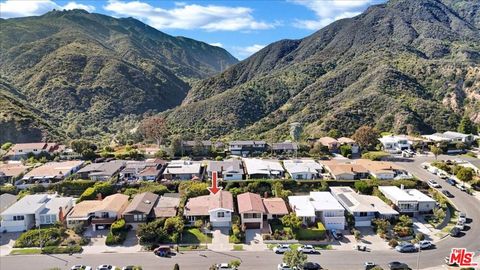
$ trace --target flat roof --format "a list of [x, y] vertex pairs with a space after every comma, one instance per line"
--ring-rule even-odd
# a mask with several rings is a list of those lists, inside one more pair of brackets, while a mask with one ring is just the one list
[[202, 163], [193, 161], [185, 160], [175, 160], [170, 162], [164, 172], [164, 174], [196, 174], [200, 173], [201, 164]]
[[383, 201], [379, 198], [375, 196], [358, 194], [354, 190], [349, 187], [330, 187], [332, 192], [339, 200], [344, 207], [350, 212], [377, 212], [382, 215], [398, 215], [398, 212], [396, 211]]
[[435, 202], [435, 200], [415, 189], [403, 190], [399, 188], [396, 186], [379, 186], [379, 190], [388, 198], [397, 201], [404, 201]]
[[315, 217], [315, 209], [311, 203], [310, 202], [310, 197], [309, 195], [305, 195], [303, 196], [289, 196], [288, 199], [290, 204], [292, 208], [292, 211], [296, 213], [297, 216], [302, 217]]
[[322, 170], [323, 166], [311, 159], [296, 159], [294, 160], [284, 160], [283, 163], [285, 168], [287, 172], [291, 174], [294, 173], [316, 173], [321, 170]]
[[310, 197], [314, 199], [312, 202], [311, 200], [311, 202], [316, 210], [344, 210], [344, 207], [334, 198], [330, 192], [310, 192]]
[[284, 170], [282, 166], [279, 161], [275, 160], [267, 160], [255, 158], [244, 158], [243, 161], [244, 161], [246, 170], [248, 175], [261, 174], [270, 174], [274, 175], [277, 174], [284, 172]]

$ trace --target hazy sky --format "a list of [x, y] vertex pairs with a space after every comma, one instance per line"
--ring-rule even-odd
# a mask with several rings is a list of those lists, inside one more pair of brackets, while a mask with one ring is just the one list
[[223, 47], [239, 59], [244, 59], [268, 44], [281, 39], [296, 39], [304, 37], [338, 19], [355, 16], [363, 11], [370, 5], [385, 2], [385, 0], [280, 0], [275, 1], [265, 0], [223, 1], [219, 0], [199, 1], [134, 0], [85, 1], [25, 0], [0, 0], [0, 17], [5, 18], [32, 16], [40, 15], [53, 9], [69, 9], [80, 8], [88, 11], [110, 15], [116, 17], [133, 17], [142, 21], [147, 24], [171, 35], [190, 37], [214, 45]]

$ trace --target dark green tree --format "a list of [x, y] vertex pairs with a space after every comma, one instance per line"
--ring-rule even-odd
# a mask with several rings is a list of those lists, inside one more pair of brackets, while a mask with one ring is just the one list
[[461, 120], [457, 129], [458, 132], [466, 134], [476, 134], [477, 131], [475, 126], [473, 122], [466, 116], [464, 116]]

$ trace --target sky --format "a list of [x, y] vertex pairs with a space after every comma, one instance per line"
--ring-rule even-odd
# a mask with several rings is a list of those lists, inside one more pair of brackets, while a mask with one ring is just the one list
[[240, 0], [235, 1], [215, 0], [192, 1], [144, 0], [77, 0], [73, 1], [55, 0], [0, 0], [0, 18], [10, 18], [41, 15], [53, 9], [74, 9], [78, 8], [115, 17], [133, 17], [161, 31], [174, 36], [184, 36], [224, 48], [240, 60], [244, 59], [271, 43], [283, 39], [298, 39], [309, 35], [336, 20], [358, 15], [371, 5], [385, 2], [386, 0]]

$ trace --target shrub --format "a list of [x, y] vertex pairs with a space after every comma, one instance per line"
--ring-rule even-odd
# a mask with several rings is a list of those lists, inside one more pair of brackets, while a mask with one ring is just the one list
[[95, 183], [95, 181], [89, 180], [64, 180], [66, 181], [61, 181], [56, 183], [51, 186], [51, 189], [56, 191], [59, 193], [66, 195], [76, 195], [78, 196], [85, 192], [87, 188], [93, 187]]
[[388, 243], [388, 245], [392, 247], [396, 247], [398, 245], [398, 241], [394, 239], [391, 239]]
[[63, 234], [62, 229], [53, 227], [52, 228], [38, 229], [33, 229], [26, 232], [22, 233], [15, 243], [15, 247], [19, 248], [32, 247], [36, 247], [40, 246], [40, 241], [42, 244], [42, 246], [54, 246], [59, 245], [63, 238]]
[[1, 149], [5, 151], [8, 151], [11, 147], [13, 144], [11, 142], [7, 142], [3, 144], [2, 143]]
[[103, 198], [104, 197], [113, 194], [115, 191], [114, 187], [111, 183], [107, 182], [96, 182], [93, 187], [90, 187], [85, 190], [81, 195], [78, 201], [80, 202], [84, 200], [91, 200], [96, 199], [97, 195], [97, 194], [101, 194]]
[[425, 239], [425, 235], [422, 233], [420, 232], [415, 235], [415, 239], [418, 241], [421, 241]]
[[367, 152], [363, 154], [362, 153], [362, 158], [365, 159], [369, 159], [375, 161], [379, 161], [383, 158], [389, 155], [388, 153], [381, 151], [375, 151], [373, 152]]
[[16, 187], [12, 185], [3, 185], [5, 186], [0, 186], [0, 195], [6, 193], [14, 195], [16, 194]]
[[124, 219], [120, 219], [112, 223], [110, 230], [112, 231], [113, 234], [115, 234], [126, 230], [126, 223]]
[[199, 219], [194, 222], [194, 227], [199, 228], [201, 228], [203, 225], [203, 220]]
[[53, 254], [72, 253], [80, 253], [84, 250], [83, 249], [81, 246], [77, 245], [72, 245], [74, 246], [47, 246], [43, 248], [42, 249], [42, 253], [45, 254]]

